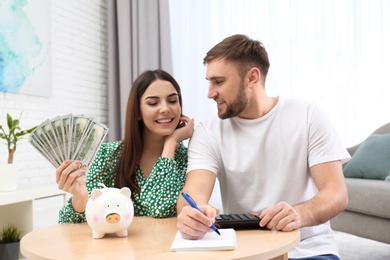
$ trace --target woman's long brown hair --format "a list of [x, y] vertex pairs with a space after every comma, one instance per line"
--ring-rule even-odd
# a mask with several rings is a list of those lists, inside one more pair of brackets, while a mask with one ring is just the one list
[[182, 99], [180, 87], [174, 78], [168, 73], [159, 69], [157, 70], [148, 70], [142, 73], [134, 82], [130, 91], [127, 105], [125, 127], [125, 135], [122, 143], [117, 151], [121, 151], [114, 172], [116, 176], [115, 185], [116, 188], [129, 187], [132, 191], [133, 194], [135, 192], [140, 193], [140, 188], [136, 182], [135, 174], [143, 151], [143, 130], [144, 124], [140, 117], [141, 113], [140, 108], [140, 98], [151, 84], [158, 79], [170, 82], [174, 87], [178, 94], [180, 107], [182, 107]]

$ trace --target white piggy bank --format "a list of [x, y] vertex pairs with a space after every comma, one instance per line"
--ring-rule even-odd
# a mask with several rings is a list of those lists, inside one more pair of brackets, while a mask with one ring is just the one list
[[125, 187], [121, 189], [115, 188], [108, 188], [100, 183], [99, 185], [105, 187], [101, 189], [94, 189], [87, 203], [85, 213], [87, 222], [92, 230], [92, 238], [102, 238], [106, 234], [113, 233], [120, 237], [126, 237], [128, 234], [128, 228], [132, 221], [134, 216], [134, 209], [131, 197], [131, 192], [129, 188]]

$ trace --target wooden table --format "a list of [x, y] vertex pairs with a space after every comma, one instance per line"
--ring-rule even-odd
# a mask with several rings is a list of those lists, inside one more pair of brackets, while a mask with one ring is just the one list
[[27, 259], [94, 259], [107, 259], [111, 260], [126, 259], [183, 259], [187, 260], [194, 259], [237, 259], [241, 258], [250, 259], [287, 259], [287, 252], [294, 248], [300, 239], [300, 231], [285, 232], [266, 230], [237, 230], [237, 249], [228, 251], [211, 251], [171, 252], [170, 248], [177, 231], [176, 218], [159, 219], [148, 217], [135, 217], [129, 228], [129, 233], [128, 237], [121, 238], [107, 234], [103, 239], [93, 239], [91, 229], [86, 223], [78, 224], [62, 224], [38, 229], [25, 235], [21, 241], [21, 252]]

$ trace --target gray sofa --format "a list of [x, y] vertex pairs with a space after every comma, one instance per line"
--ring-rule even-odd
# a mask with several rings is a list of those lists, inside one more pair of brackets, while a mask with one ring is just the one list
[[[345, 178], [348, 190], [349, 204], [345, 211], [342, 212], [330, 221], [333, 229], [337, 231], [340, 231], [386, 243], [390, 243], [390, 182], [376, 179], [353, 178], [349, 178]], [[374, 131], [373, 134], [386, 134], [390, 133], [390, 122]], [[347, 149], [352, 157], [360, 144]]]

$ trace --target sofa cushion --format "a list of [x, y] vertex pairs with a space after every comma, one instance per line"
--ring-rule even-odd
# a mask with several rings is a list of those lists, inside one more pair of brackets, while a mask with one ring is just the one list
[[345, 178], [346, 184], [347, 185], [349, 202], [347, 208], [347, 210], [368, 215], [390, 219], [390, 182], [386, 182], [379, 180], [362, 179], [350, 178]]
[[374, 179], [378, 179], [385, 180], [389, 176], [390, 168], [390, 134], [371, 134], [367, 139], [363, 141], [353, 155], [351, 159], [344, 167], [344, 173], [345, 177], [356, 178]]

